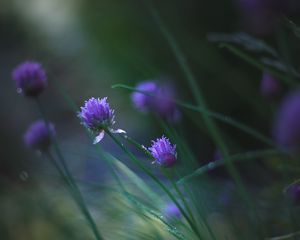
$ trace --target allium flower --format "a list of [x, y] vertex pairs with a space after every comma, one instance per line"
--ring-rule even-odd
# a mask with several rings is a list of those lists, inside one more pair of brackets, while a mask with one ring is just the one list
[[154, 111], [155, 111], [161, 116], [172, 122], [176, 122], [180, 119], [181, 115], [178, 109], [177, 108], [175, 101], [174, 103], [175, 97], [175, 91], [172, 85], [168, 84], [169, 83], [165, 83], [160, 85], [157, 89], [155, 98], [153, 98], [154, 103], [153, 104]]
[[168, 204], [164, 207], [163, 212], [163, 214], [166, 218], [171, 219], [180, 219], [182, 215], [181, 214], [180, 210], [178, 208], [175, 203], [172, 202]]
[[180, 118], [180, 113], [176, 106], [175, 99], [175, 93], [174, 89], [171, 84], [165, 83], [159, 83], [155, 81], [147, 81], [139, 83], [135, 88], [141, 92], [134, 92], [131, 97], [135, 107], [142, 112], [152, 112], [156, 113], [170, 121], [177, 122]]
[[42, 151], [46, 151], [51, 144], [51, 136], [52, 134], [52, 138], [55, 134], [55, 132], [54, 125], [51, 123], [47, 126], [45, 122], [41, 120], [38, 120], [31, 124], [26, 132], [24, 136], [24, 141], [27, 146], [33, 149]]
[[46, 74], [40, 63], [29, 61], [28, 61], [23, 63], [19, 65], [13, 70], [12, 77], [16, 84], [17, 90], [17, 91], [22, 93], [26, 96], [35, 97], [39, 95], [44, 89], [47, 85]]
[[278, 80], [268, 73], [266, 71], [263, 75], [260, 86], [260, 91], [262, 96], [271, 101], [275, 100], [279, 98], [282, 92], [282, 88]]
[[97, 134], [97, 136], [94, 141], [94, 145], [95, 144], [99, 142], [103, 139], [105, 130], [108, 130], [114, 133], [125, 133], [122, 129], [115, 130], [111, 129], [115, 122], [114, 118], [115, 118], [114, 110], [112, 109], [111, 109], [106, 97], [101, 99], [97, 98], [91, 98], [85, 102], [85, 104], [82, 108], [81, 106], [81, 110], [78, 114], [79, 119], [80, 118], [83, 125], [92, 132]]
[[169, 139], [163, 136], [162, 138], [155, 140], [157, 141], [152, 141], [152, 146], [149, 148], [148, 149], [156, 161], [155, 162], [159, 165], [163, 167], [172, 167], [175, 163], [177, 159], [176, 145], [172, 145], [169, 140]]
[[[155, 95], [156, 92], [158, 87], [156, 82], [152, 81], [145, 81], [140, 83], [136, 86], [137, 91], [138, 90], [142, 92], [134, 92], [131, 96], [133, 103], [137, 109], [138, 109], [143, 112], [147, 112], [151, 110], [153, 107], [153, 96], [150, 95]], [[143, 94], [146, 93], [148, 94]]]
[[300, 183], [298, 182], [296, 182], [292, 184], [287, 187], [284, 192], [286, 196], [291, 202], [291, 203], [296, 204], [300, 204]]
[[279, 109], [279, 110], [275, 119], [273, 134], [276, 141], [279, 145], [287, 149], [294, 151], [300, 151], [300, 92], [299, 90], [286, 97]]

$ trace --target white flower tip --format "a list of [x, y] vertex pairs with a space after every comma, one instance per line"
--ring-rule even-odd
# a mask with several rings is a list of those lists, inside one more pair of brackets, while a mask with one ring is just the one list
[[118, 130], [112, 130], [111, 129], [112, 133], [122, 134], [126, 134], [126, 131], [125, 131], [121, 129], [116, 129]]
[[101, 131], [98, 136], [96, 136], [93, 142], [93, 144], [97, 144], [98, 143], [104, 138], [105, 132], [103, 131]]
[[143, 145], [140, 146], [145, 150], [149, 150]]

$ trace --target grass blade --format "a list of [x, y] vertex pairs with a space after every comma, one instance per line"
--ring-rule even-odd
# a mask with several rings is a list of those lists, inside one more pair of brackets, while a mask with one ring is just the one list
[[[274, 155], [283, 154], [284, 153], [277, 150], [272, 149], [268, 149], [268, 150], [259, 151], [255, 151], [233, 155], [228, 158], [229, 161], [239, 161], [254, 160], [260, 157], [262, 157]], [[182, 184], [196, 177], [202, 176], [202, 175], [219, 167], [220, 167], [224, 166], [225, 162], [226, 161], [222, 159], [217, 161], [208, 164], [199, 168], [194, 172], [182, 178], [178, 181], [178, 184]]]
[[[266, 144], [271, 146], [276, 147], [272, 140], [262, 134], [258, 131], [253, 128], [246, 125], [234, 119], [229, 116], [212, 111], [205, 109], [202, 107], [196, 106], [192, 104], [177, 100], [173, 100], [177, 105], [190, 110], [200, 113], [204, 113], [209, 116], [224, 123], [236, 128], [249, 135], [261, 141]], [[153, 95], [147, 93], [139, 90], [133, 87], [123, 84], [115, 84], [111, 86], [113, 87], [111, 88], [120, 88], [138, 92], [142, 93], [146, 95], [153, 96]]]

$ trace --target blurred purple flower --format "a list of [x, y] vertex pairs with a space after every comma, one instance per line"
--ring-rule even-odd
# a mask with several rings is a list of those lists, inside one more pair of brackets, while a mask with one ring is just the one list
[[276, 78], [275, 78], [267, 72], [266, 71], [263, 75], [260, 86], [260, 91], [262, 96], [271, 101], [273, 101], [279, 98], [282, 92], [282, 88], [280, 84]]
[[153, 110], [155, 111], [161, 116], [172, 122], [176, 122], [180, 120], [181, 115], [174, 101], [176, 95], [173, 86], [167, 83], [164, 83], [158, 86], [156, 93], [156, 97], [153, 100]]
[[176, 96], [175, 91], [172, 85], [168, 83], [160, 83], [153, 81], [147, 81], [137, 84], [136, 89], [142, 92], [134, 92], [131, 97], [135, 107], [142, 112], [152, 112], [156, 113], [170, 121], [175, 122], [179, 120], [181, 116], [179, 110], [178, 110], [174, 101]]
[[287, 0], [237, 0], [237, 4], [242, 14], [247, 25], [251, 31], [259, 35], [269, 33], [277, 24], [278, 19], [281, 13], [285, 12], [288, 6]]
[[281, 105], [278, 112], [274, 123], [273, 134], [276, 141], [279, 145], [289, 150], [296, 151], [300, 149], [300, 92], [299, 90], [287, 96]]
[[294, 183], [290, 185], [286, 188], [284, 192], [285, 192], [286, 197], [292, 202], [290, 203], [296, 204], [300, 204], [300, 184], [299, 182], [295, 182], [297, 183]]
[[19, 65], [13, 70], [12, 77], [16, 84], [17, 90], [17, 91], [22, 93], [26, 96], [35, 97], [39, 95], [44, 89], [47, 85], [46, 74], [40, 63], [31, 61], [27, 61], [27, 62], [22, 63]]
[[133, 103], [137, 109], [143, 112], [147, 112], [151, 110], [153, 106], [153, 96], [149, 96], [151, 95], [155, 95], [156, 92], [158, 87], [156, 83], [153, 81], [146, 81], [139, 83], [136, 87], [137, 91], [138, 90], [142, 92], [133, 92], [131, 96]]
[[163, 215], [168, 219], [180, 219], [181, 217], [181, 213], [179, 209], [178, 208], [175, 203], [172, 202], [168, 204], [164, 207], [163, 211]]
[[157, 141], [152, 141], [152, 146], [148, 148], [148, 149], [153, 157], [154, 157], [156, 161], [155, 161], [159, 166], [166, 167], [172, 167], [175, 163], [177, 159], [176, 145], [172, 145], [169, 140], [166, 137], [162, 136], [162, 138], [155, 140]]
[[52, 134], [52, 138], [55, 134], [55, 131], [53, 123], [49, 123], [48, 128], [45, 122], [41, 120], [37, 120], [29, 126], [24, 136], [24, 141], [27, 146], [33, 149], [42, 151], [46, 151], [51, 144], [51, 136]]

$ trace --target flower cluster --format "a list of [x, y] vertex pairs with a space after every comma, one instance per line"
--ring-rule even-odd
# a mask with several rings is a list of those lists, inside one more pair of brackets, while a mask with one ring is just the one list
[[[12, 78], [16, 85], [17, 91], [28, 97], [38, 97], [47, 86], [47, 82], [46, 75], [45, 71], [40, 63], [33, 61], [26, 61], [16, 66], [12, 73]], [[37, 120], [30, 125], [24, 135], [24, 141], [27, 147], [44, 152], [48, 150], [48, 149], [51, 144], [51, 139], [55, 136], [55, 132], [54, 125], [51, 123], [46, 124], [43, 120]]]
[[[140, 92], [136, 92], [132, 94], [132, 99], [136, 107], [143, 112], [154, 111], [160, 115], [173, 120], [178, 119], [179, 113], [174, 102], [174, 91], [170, 85], [164, 84], [160, 85], [153, 81], [141, 82], [137, 87]], [[113, 110], [107, 101], [107, 96], [101, 99], [92, 97], [85, 102], [84, 106], [81, 107], [78, 116], [85, 127], [96, 135], [94, 143], [98, 143], [103, 139], [105, 131], [109, 131], [112, 133], [125, 133], [122, 129], [115, 130], [112, 128], [115, 123], [115, 115]], [[12, 74], [13, 79], [16, 83], [18, 90], [22, 92], [25, 96], [37, 97], [47, 85], [46, 74], [40, 63], [28, 61], [21, 64], [15, 68]], [[37, 150], [46, 151], [51, 143], [51, 137], [55, 135], [54, 126], [51, 122], [47, 127], [44, 121], [39, 120], [33, 123], [28, 129], [24, 136], [24, 140], [27, 146]], [[163, 137], [152, 142], [152, 146], [148, 149], [158, 165], [165, 167], [169, 167], [173, 166], [177, 159], [176, 146], [171, 144], [169, 140], [163, 136]]]
[[12, 74], [12, 77], [16, 84], [17, 90], [19, 92], [23, 93], [25, 96], [34, 97], [38, 96], [46, 87], [47, 85], [46, 74], [43, 68], [40, 63], [31, 61], [27, 61], [27, 62], [22, 63], [15, 68]]
[[[178, 119], [179, 114], [174, 101], [174, 89], [169, 84], [159, 84], [153, 81], [147, 81], [138, 84], [137, 89], [142, 92], [136, 92], [132, 94], [132, 98], [133, 102], [138, 109], [144, 112], [153, 111], [166, 118], [174, 120]], [[85, 127], [96, 135], [94, 143], [100, 142], [104, 136], [105, 131], [112, 133], [125, 133], [122, 129], [114, 130], [113, 127], [115, 123], [115, 115], [114, 111], [110, 106], [105, 96], [103, 99], [93, 97], [84, 102], [86, 103], [81, 107], [78, 116]], [[16, 83], [18, 91], [20, 91], [26, 96], [37, 97], [47, 85], [46, 74], [40, 63], [36, 62], [28, 61], [21, 64], [15, 68], [12, 74], [12, 78]], [[24, 136], [24, 140], [27, 146], [36, 150], [47, 151], [51, 143], [51, 138], [55, 136], [54, 124], [50, 123], [47, 125], [43, 120], [39, 120], [31, 124]], [[147, 149], [154, 159], [157, 164], [162, 167], [170, 167], [174, 165], [177, 159], [176, 146], [171, 144], [169, 140], [164, 136], [152, 142], [152, 146]]]
[[[82, 124], [88, 129], [97, 135], [95, 139], [94, 144], [99, 142], [103, 139], [105, 131], [107, 130], [113, 133], [126, 133], [122, 130], [113, 130], [112, 128], [115, 122], [114, 119], [115, 117], [113, 108], [112, 110], [108, 102], [107, 103], [107, 98], [98, 99], [94, 98], [91, 98], [85, 102], [85, 103], [78, 115], [81, 120]], [[171, 144], [167, 138], [163, 136], [163, 137], [151, 142], [153, 143], [149, 150], [151, 154], [158, 164], [163, 167], [169, 167], [173, 166], [176, 161], [177, 155], [176, 150], [176, 146]]]

